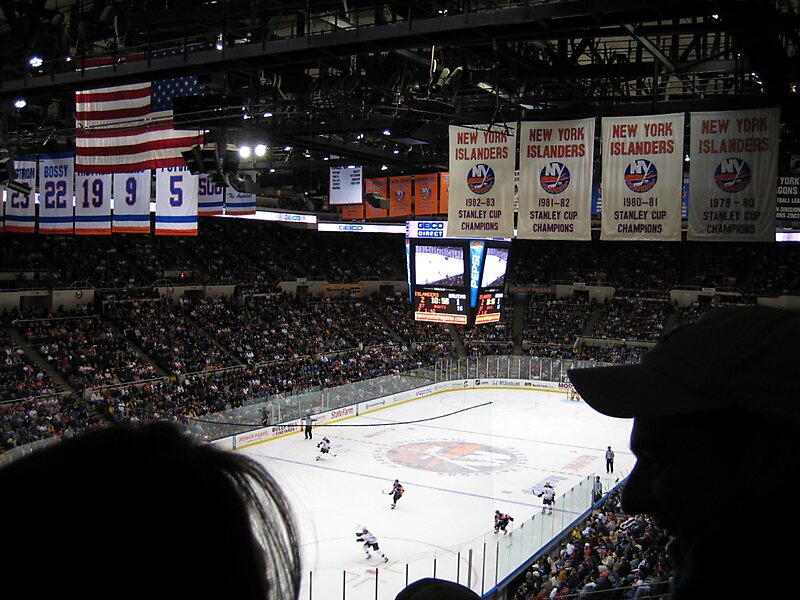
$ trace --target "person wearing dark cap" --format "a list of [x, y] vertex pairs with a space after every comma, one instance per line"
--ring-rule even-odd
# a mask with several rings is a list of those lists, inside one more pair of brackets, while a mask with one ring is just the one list
[[771, 524], [792, 521], [797, 511], [791, 494], [780, 493], [781, 481], [791, 480], [800, 470], [800, 457], [795, 440], [800, 414], [800, 311], [759, 306], [716, 310], [665, 335], [637, 364], [569, 370], [569, 377], [587, 404], [607, 416], [633, 419], [630, 444], [637, 461], [623, 489], [622, 508], [630, 514], [647, 514], [674, 536], [667, 549], [674, 562], [672, 600], [740, 596], [740, 581], [730, 570], [729, 556], [749, 554], [753, 549], [773, 546], [782, 534], [780, 527], [739, 527], [743, 508], [729, 482], [755, 476], [779, 493], [769, 494], [768, 511]]
[[425, 578], [410, 584], [401, 591], [395, 598], [395, 600], [479, 600], [480, 596], [465, 586], [460, 584], [445, 580], [433, 578]]

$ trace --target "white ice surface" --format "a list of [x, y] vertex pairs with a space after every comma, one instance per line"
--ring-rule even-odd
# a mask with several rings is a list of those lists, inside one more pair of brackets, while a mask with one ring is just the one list
[[[470, 539], [494, 539], [493, 515], [496, 508], [513, 516], [512, 529], [541, 510], [541, 500], [530, 491], [550, 479], [559, 495], [592, 474], [600, 474], [606, 490], [629, 472], [635, 460], [627, 448], [632, 421], [605, 417], [582, 402], [569, 401], [565, 393], [522, 390], [469, 390], [441, 393], [313, 429], [314, 440], [305, 440], [302, 432], [240, 450], [262, 462], [284, 487], [298, 518], [304, 575], [300, 599], [328, 600], [393, 599], [406, 582], [433, 575], [435, 555], [438, 567], [437, 576], [455, 579], [445, 566]], [[368, 560], [354, 534], [358, 525], [368, 526], [391, 561], [386, 565], [375, 554]], [[407, 490], [394, 511], [387, 492], [396, 477]], [[316, 443], [324, 434], [331, 439], [333, 455], [316, 462]], [[616, 453], [615, 475], [605, 474], [604, 452], [609, 444]], [[458, 570], [468, 563], [463, 555], [458, 555]], [[473, 582], [480, 577], [476, 572], [470, 576]], [[480, 593], [481, 585], [471, 585]]]

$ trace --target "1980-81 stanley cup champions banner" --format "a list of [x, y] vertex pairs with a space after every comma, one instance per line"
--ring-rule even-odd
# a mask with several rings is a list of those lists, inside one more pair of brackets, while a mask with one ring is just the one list
[[660, 241], [679, 241], [681, 237], [681, 205], [684, 138], [684, 115], [683, 113], [634, 117], [603, 117], [602, 122], [602, 191], [603, 205], [601, 223], [601, 239], [611, 240]]
[[578, 120], [542, 122], [522, 122], [520, 130], [520, 159], [518, 237], [532, 239], [591, 240], [591, 199], [595, 120], [590, 118]]
[[779, 127], [779, 108], [767, 109], [692, 113], [690, 124], [691, 150], [689, 219], [687, 233], [687, 240], [720, 241], [774, 241]]
[[514, 210], [513, 206], [517, 129], [516, 123], [449, 127], [449, 183], [448, 236], [469, 238], [514, 237]]

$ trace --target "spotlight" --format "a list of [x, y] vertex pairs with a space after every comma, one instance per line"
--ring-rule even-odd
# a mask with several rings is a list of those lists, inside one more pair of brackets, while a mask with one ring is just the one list
[[265, 111], [262, 116], [265, 118], [268, 118], [273, 116], [273, 113], [269, 111]]
[[238, 152], [240, 157], [246, 159], [250, 157], [251, 153], [251, 149], [248, 145], [244, 145], [239, 148]]
[[21, 98], [16, 100], [15, 99], [14, 104], [15, 108], [20, 109], [24, 108], [27, 104], [26, 100], [23, 98]]
[[42, 66], [44, 61], [43, 61], [42, 57], [38, 56], [39, 55], [35, 55], [30, 57], [29, 61], [29, 65], [34, 68], [38, 68]]
[[387, 136], [391, 135], [391, 131], [388, 129], [386, 129], [382, 131], [383, 135]]
[[266, 155], [267, 147], [265, 144], [257, 144], [254, 149], [254, 152], [257, 157], [262, 157]]

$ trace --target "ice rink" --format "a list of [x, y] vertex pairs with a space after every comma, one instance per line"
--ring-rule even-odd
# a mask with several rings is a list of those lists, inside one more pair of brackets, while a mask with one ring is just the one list
[[[591, 474], [600, 474], [606, 490], [629, 472], [635, 460], [627, 446], [632, 421], [602, 416], [581, 401], [570, 401], [564, 393], [526, 390], [465, 390], [443, 392], [315, 428], [310, 441], [300, 432], [240, 450], [261, 461], [282, 485], [294, 506], [299, 523], [304, 573], [301, 599], [393, 599], [406, 582], [433, 575], [466, 582], [479, 592], [490, 589], [494, 583], [474, 563], [484, 543], [495, 545], [503, 535], [492, 532], [495, 508], [514, 516], [511, 530], [541, 510], [541, 499], [531, 492], [548, 480], [553, 483], [558, 497]], [[390, 561], [386, 563], [374, 553], [369, 560], [354, 535], [359, 524], [372, 530]], [[387, 491], [396, 477], [407, 491], [393, 511]], [[331, 438], [333, 455], [316, 461], [316, 443], [324, 436]], [[615, 474], [606, 476], [604, 454], [609, 444], [616, 453]]]

